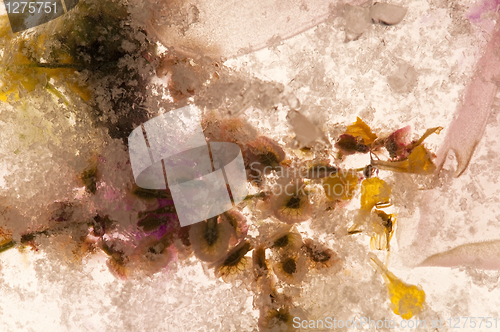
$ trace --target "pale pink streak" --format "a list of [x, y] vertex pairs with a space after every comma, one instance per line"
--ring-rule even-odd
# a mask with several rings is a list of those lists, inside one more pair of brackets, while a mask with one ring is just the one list
[[466, 88], [465, 95], [462, 103], [458, 107], [456, 112], [457, 116], [451, 123], [443, 144], [437, 154], [436, 164], [438, 173], [440, 171], [450, 150], [454, 151], [457, 161], [456, 177], [460, 176], [465, 170], [469, 163], [475, 149], [482, 137], [491, 111], [491, 107], [499, 85], [500, 79], [500, 19], [494, 29], [490, 41], [487, 43], [485, 53], [480, 59], [477, 64], [471, 81]]

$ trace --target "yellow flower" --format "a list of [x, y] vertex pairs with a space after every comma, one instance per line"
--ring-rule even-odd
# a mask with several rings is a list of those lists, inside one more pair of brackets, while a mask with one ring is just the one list
[[375, 255], [369, 254], [371, 261], [374, 266], [382, 275], [386, 282], [391, 300], [391, 306], [394, 313], [400, 316], [404, 319], [407, 320], [423, 311], [425, 300], [425, 293], [419, 286], [411, 285], [405, 283], [399, 279], [385, 267]]
[[362, 190], [361, 197], [361, 209], [369, 211], [376, 205], [383, 203], [388, 203], [391, 192], [391, 189], [388, 184], [384, 181], [376, 177], [372, 177], [364, 180], [361, 185]]
[[228, 282], [248, 268], [250, 265], [251, 260], [245, 256], [252, 248], [252, 247], [249, 241], [243, 241], [233, 249], [227, 253], [225, 257], [218, 262], [214, 264], [215, 270], [214, 272], [216, 277], [220, 277], [226, 282]]
[[373, 133], [369, 126], [364, 122], [361, 118], [357, 117], [357, 121], [347, 127], [347, 129], [345, 133], [354, 137], [362, 137], [365, 145], [370, 145], [377, 137], [377, 135]]
[[416, 174], [431, 174], [435, 171], [436, 167], [431, 159], [431, 155], [421, 144], [413, 149], [407, 159], [401, 161], [389, 162], [391, 161], [372, 160], [372, 166], [382, 169], [399, 172], [409, 173]]
[[331, 175], [327, 178], [323, 180], [323, 187], [327, 196], [331, 200], [351, 200], [354, 195], [356, 189], [358, 185], [358, 176], [355, 170], [348, 170], [344, 171], [340, 170], [339, 171]]

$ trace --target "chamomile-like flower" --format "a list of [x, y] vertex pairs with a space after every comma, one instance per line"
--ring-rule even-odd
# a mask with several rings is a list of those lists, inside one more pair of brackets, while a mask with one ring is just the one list
[[328, 268], [340, 263], [340, 261], [337, 255], [333, 250], [326, 247], [309, 239], [305, 239], [304, 242], [303, 249], [309, 259], [311, 266], [317, 269]]
[[246, 241], [242, 241], [241, 243], [234, 248], [219, 262], [215, 264], [215, 276], [220, 277], [226, 282], [230, 281], [233, 278], [249, 267], [251, 260], [245, 256], [252, 248], [250, 242]]
[[278, 256], [276, 261], [273, 266], [273, 270], [278, 279], [288, 284], [300, 284], [304, 278], [308, 270], [305, 258], [300, 252], [298, 253], [287, 253]]
[[305, 187], [305, 184], [299, 181], [295, 181], [285, 185], [281, 193], [273, 197], [271, 202], [271, 206], [274, 216], [281, 221], [290, 224], [301, 222], [310, 219], [312, 212], [312, 205], [309, 199], [308, 192]]
[[233, 231], [232, 226], [226, 220], [217, 216], [192, 225], [189, 231], [189, 238], [192, 245], [195, 256], [199, 258], [200, 260], [208, 262], [213, 262], [219, 259], [227, 252], [231, 235]]

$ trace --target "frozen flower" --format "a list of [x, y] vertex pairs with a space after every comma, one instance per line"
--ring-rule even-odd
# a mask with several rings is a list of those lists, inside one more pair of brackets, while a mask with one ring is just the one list
[[300, 234], [295, 230], [291, 231], [287, 231], [281, 232], [272, 237], [268, 243], [268, 247], [278, 252], [295, 252], [302, 247], [302, 239]]
[[282, 308], [267, 310], [261, 310], [261, 315], [259, 319], [259, 326], [262, 331], [297, 331], [293, 326], [293, 317], [287, 307], [280, 307]]
[[268, 265], [266, 259], [265, 248], [261, 246], [254, 249], [252, 255], [252, 259], [254, 275], [257, 280], [261, 277], [266, 276], [267, 276], [269, 270]]
[[432, 134], [435, 133], [439, 134], [443, 127], [438, 127], [427, 129], [425, 133], [417, 140], [410, 141], [411, 129], [409, 125], [405, 127], [397, 130], [384, 140], [384, 145], [389, 154], [390, 158], [398, 160], [403, 160], [409, 157], [414, 148], [420, 146], [427, 137]]
[[129, 260], [127, 264], [127, 267], [137, 273], [144, 273], [147, 275], [151, 275], [165, 268], [172, 258], [172, 254], [169, 248], [172, 242], [172, 238], [169, 234], [160, 239], [153, 235], [143, 237], [139, 242], [133, 253], [129, 256]]
[[312, 212], [312, 203], [309, 201], [308, 192], [305, 188], [305, 184], [299, 181], [294, 181], [279, 188], [283, 189], [281, 193], [273, 196], [271, 203], [271, 208], [275, 217], [281, 221], [289, 224], [301, 222], [310, 219]]
[[392, 214], [387, 214], [380, 210], [374, 210], [375, 214], [377, 217], [373, 223], [373, 234], [370, 240], [370, 245], [371, 249], [382, 250], [390, 251], [390, 241], [394, 232], [395, 228], [395, 223], [396, 217]]
[[126, 265], [128, 262], [128, 258], [122, 250], [116, 248], [116, 243], [110, 243], [109, 245], [107, 241], [101, 241], [100, 244], [101, 249], [109, 256], [106, 264], [112, 274], [116, 277], [120, 279], [125, 280], [129, 277], [130, 273], [130, 269]]
[[381, 169], [399, 172], [417, 174], [432, 174], [436, 169], [436, 167], [432, 161], [432, 157], [431, 153], [426, 150], [424, 146], [420, 145], [413, 149], [409, 156], [405, 159], [400, 161], [394, 161], [372, 160], [371, 165]]
[[340, 263], [340, 261], [336, 253], [332, 250], [318, 243], [316, 243], [310, 239], [305, 239], [304, 242], [303, 248], [309, 259], [312, 267], [319, 269], [322, 268], [328, 268]]
[[390, 297], [392, 310], [396, 314], [407, 320], [423, 311], [425, 300], [425, 293], [421, 288], [414, 285], [408, 285], [399, 279], [385, 267], [379, 259], [374, 254], [369, 254], [372, 265], [382, 274], [387, 285]]
[[361, 137], [355, 137], [351, 135], [344, 134], [339, 137], [334, 146], [344, 155], [349, 155], [357, 153], [357, 152], [362, 153], [366, 153], [370, 151], [370, 147], [366, 145]]
[[238, 243], [243, 239], [244, 239], [248, 231], [248, 227], [246, 219], [244, 215], [236, 209], [232, 209], [225, 212], [220, 215], [219, 218], [228, 222], [231, 226], [233, 230], [233, 233], [230, 241], [230, 245], [233, 246]]
[[200, 260], [208, 262], [214, 262], [221, 258], [227, 252], [231, 235], [233, 232], [232, 226], [225, 220], [217, 216], [207, 220], [191, 225], [189, 232], [189, 238], [193, 248], [194, 253]]
[[282, 148], [272, 140], [266, 137], [260, 136], [257, 139], [246, 144], [243, 154], [245, 162], [246, 168], [250, 170], [249, 178], [257, 183], [261, 182], [261, 177], [268, 174], [273, 170], [277, 170], [285, 159], [286, 155]]
[[277, 259], [273, 265], [273, 270], [278, 279], [288, 284], [300, 284], [303, 280], [308, 270], [305, 258], [300, 252], [289, 252], [278, 255]]
[[358, 137], [362, 138], [363, 141], [365, 145], [369, 146], [371, 144], [377, 139], [377, 135], [373, 133], [371, 129], [361, 118], [357, 117], [357, 120], [353, 124], [348, 126], [346, 131], [345, 134], [350, 135], [357, 138]]
[[411, 132], [411, 126], [406, 126], [406, 127], [399, 129], [390, 135], [385, 141], [384, 145], [389, 154], [391, 159], [402, 159], [406, 158], [409, 154], [408, 147], [411, 142], [409, 136]]
[[245, 256], [252, 248], [250, 242], [246, 241], [242, 241], [242, 242], [230, 251], [228, 253], [221, 261], [215, 264], [215, 276], [220, 277], [226, 282], [227, 282], [246, 269], [250, 266], [250, 259]]

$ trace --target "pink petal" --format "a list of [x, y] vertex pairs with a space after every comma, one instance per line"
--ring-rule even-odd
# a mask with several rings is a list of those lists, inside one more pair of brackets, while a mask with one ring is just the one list
[[491, 241], [474, 243], [470, 243], [456, 247], [447, 251], [433, 255], [424, 260], [419, 266], [433, 266], [450, 267], [467, 266], [480, 269], [491, 270], [500, 270], [500, 240]]
[[500, 78], [500, 54], [498, 51], [500, 48], [500, 20], [499, 20], [486, 47], [486, 51], [477, 64], [471, 81], [466, 88], [464, 101], [457, 109], [457, 117], [452, 122], [445, 138], [444, 144], [438, 152], [436, 162], [438, 172], [440, 171], [450, 150], [453, 150], [457, 159], [457, 164], [456, 177], [460, 176], [465, 170], [469, 163], [476, 146], [482, 137], [490, 113], [493, 100], [497, 91]]

